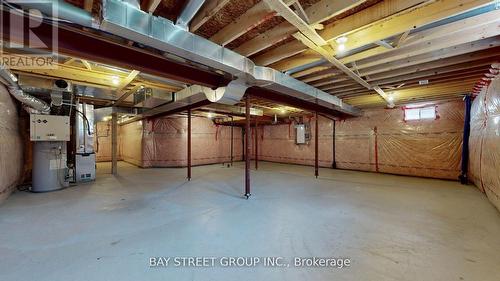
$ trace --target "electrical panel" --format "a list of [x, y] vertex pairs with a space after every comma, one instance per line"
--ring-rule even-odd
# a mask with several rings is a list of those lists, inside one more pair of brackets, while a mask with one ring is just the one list
[[296, 144], [306, 144], [305, 130], [305, 126], [304, 124], [300, 124], [295, 126], [296, 130]]
[[310, 141], [311, 137], [311, 133], [309, 123], [304, 123], [306, 124], [298, 124], [295, 126], [296, 130], [296, 144], [298, 145], [302, 144], [306, 144]]
[[44, 115], [36, 114], [30, 114], [30, 141], [70, 141], [70, 120], [69, 116]]

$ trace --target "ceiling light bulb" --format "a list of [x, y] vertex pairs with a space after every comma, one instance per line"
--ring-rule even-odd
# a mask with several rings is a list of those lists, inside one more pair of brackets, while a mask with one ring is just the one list
[[390, 93], [387, 97], [388, 101], [392, 102], [394, 100], [394, 96], [391, 94]]
[[210, 111], [207, 115], [208, 118], [213, 118], [213, 115]]
[[340, 44], [345, 44], [348, 40], [348, 38], [344, 36], [340, 37], [335, 40], [337, 44], [342, 45]]
[[340, 44], [339, 46], [338, 44], [338, 51], [341, 52], [345, 51], [345, 45], [344, 44]]
[[114, 85], [118, 85], [120, 81], [119, 78], [120, 77], [114, 76], [112, 78], [112, 82]]

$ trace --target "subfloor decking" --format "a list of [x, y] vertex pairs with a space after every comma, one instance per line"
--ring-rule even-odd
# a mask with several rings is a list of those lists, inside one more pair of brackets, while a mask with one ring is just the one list
[[[320, 169], [320, 179], [314, 179], [314, 168], [261, 162], [259, 172], [252, 172], [252, 196], [249, 201], [240, 198], [243, 191], [243, 164], [238, 162], [232, 169], [214, 165], [193, 168], [193, 181], [186, 182], [184, 169], [142, 169], [120, 162], [117, 178], [107, 174], [109, 164], [99, 164], [98, 181], [61, 191], [43, 194], [15, 193], [0, 208], [0, 280], [203, 280], [470, 280], [497, 280], [500, 275], [500, 214], [474, 186], [463, 186], [455, 182], [349, 171]], [[351, 267], [342, 269], [300, 268], [266, 268], [261, 266], [253, 268], [149, 268], [149, 259], [153, 256], [197, 256], [296, 257], [349, 257], [352, 261]]]

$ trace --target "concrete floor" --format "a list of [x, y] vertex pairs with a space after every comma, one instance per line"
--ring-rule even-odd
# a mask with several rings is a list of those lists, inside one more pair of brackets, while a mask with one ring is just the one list
[[[474, 186], [462, 186], [455, 182], [339, 170], [321, 169], [319, 179], [314, 179], [312, 167], [261, 163], [259, 172], [253, 172], [253, 196], [249, 201], [241, 199], [243, 177], [242, 162], [231, 168], [214, 165], [193, 168], [193, 181], [186, 183], [184, 169], [139, 169], [121, 162], [117, 178], [107, 174], [109, 166], [101, 163], [98, 181], [57, 192], [43, 194], [15, 193], [0, 208], [0, 280], [204, 280], [481, 280], [500, 280], [500, 214]], [[284, 257], [290, 260], [294, 257], [348, 257], [353, 262], [349, 268], [269, 268], [261, 266], [250, 268], [149, 268], [150, 256], [209, 256]]]

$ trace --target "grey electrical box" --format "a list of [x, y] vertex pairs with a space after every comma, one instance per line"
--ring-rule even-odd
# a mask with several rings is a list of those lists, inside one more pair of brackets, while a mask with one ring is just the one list
[[30, 114], [30, 141], [70, 141], [70, 120], [69, 116], [44, 115], [36, 114]]
[[304, 124], [299, 124], [295, 126], [296, 130], [296, 144], [306, 144], [306, 129]]

